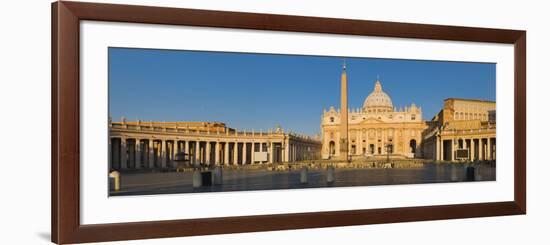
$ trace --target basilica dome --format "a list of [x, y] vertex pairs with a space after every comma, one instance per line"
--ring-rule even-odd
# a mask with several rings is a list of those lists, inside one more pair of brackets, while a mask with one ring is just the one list
[[382, 87], [380, 81], [376, 81], [374, 88], [374, 89], [371, 93], [365, 100], [363, 106], [363, 111], [382, 112], [389, 112], [393, 111], [393, 105], [391, 99], [386, 93], [382, 91]]

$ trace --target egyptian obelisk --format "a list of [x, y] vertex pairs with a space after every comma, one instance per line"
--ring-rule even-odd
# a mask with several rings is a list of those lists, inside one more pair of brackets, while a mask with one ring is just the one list
[[341, 118], [340, 123], [340, 159], [345, 161], [349, 161], [348, 154], [348, 111], [347, 88], [347, 83], [346, 64], [344, 60], [342, 75], [341, 73], [341, 105], [340, 114]]

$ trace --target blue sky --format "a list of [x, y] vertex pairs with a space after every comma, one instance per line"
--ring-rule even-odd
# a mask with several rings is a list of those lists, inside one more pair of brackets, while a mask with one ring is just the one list
[[[230, 128], [266, 130], [279, 124], [286, 129], [311, 135], [318, 133], [323, 108], [339, 107], [340, 93], [340, 79], [343, 57], [331, 57], [186, 51], [116, 48], [109, 48], [109, 113], [115, 122], [123, 116], [132, 121], [139, 119], [143, 121], [213, 121], [225, 122]], [[407, 106], [413, 103], [423, 108], [423, 119], [429, 120], [442, 108], [443, 100], [450, 97], [495, 100], [496, 92], [496, 64], [481, 63], [359, 58], [346, 58], [348, 79], [348, 103], [351, 108], [359, 108], [372, 89], [378, 75], [384, 91], [389, 94], [395, 107]]]

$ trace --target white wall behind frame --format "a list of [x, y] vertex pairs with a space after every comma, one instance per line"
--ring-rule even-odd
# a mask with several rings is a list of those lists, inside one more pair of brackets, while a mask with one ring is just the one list
[[[108, 1], [119, 3], [133, 3], [168, 6], [276, 13], [426, 23], [479, 26], [528, 30], [527, 47], [528, 82], [527, 159], [528, 215], [522, 216], [500, 217], [348, 227], [193, 237], [120, 242], [109, 244], [279, 244], [414, 244], [548, 244], [547, 221], [550, 217], [548, 187], [550, 186], [547, 141], [550, 136], [547, 126], [550, 116], [546, 113], [548, 96], [550, 75], [547, 71], [550, 37], [546, 23], [550, 21], [545, 1], [462, 1], [454, 3], [433, 0], [423, 1], [390, 0], [380, 1], [321, 1], [279, 0], [253, 1], [245, 0], [191, 1], [140, 1]], [[3, 200], [0, 211], [0, 223], [4, 229], [0, 240], [1, 244], [49, 244], [50, 214], [49, 160], [50, 114], [49, 80], [50, 74], [50, 1], [38, 0], [5, 2], [3, 7], [6, 11], [0, 17], [0, 23], [3, 33], [0, 43], [1, 79], [0, 102], [2, 137], [0, 144], [2, 171]], [[25, 166], [25, 181], [20, 181], [21, 166]]]

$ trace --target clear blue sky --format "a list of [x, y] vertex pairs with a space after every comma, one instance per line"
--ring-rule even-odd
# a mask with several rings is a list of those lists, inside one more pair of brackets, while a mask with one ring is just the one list
[[[321, 114], [324, 108], [339, 107], [340, 91], [340, 79], [343, 57], [331, 57], [184, 51], [114, 48], [109, 48], [109, 113], [116, 122], [124, 115], [128, 120], [157, 121], [214, 121], [225, 122], [230, 128], [266, 130], [279, 124], [285, 129], [312, 135], [319, 132]], [[495, 100], [496, 92], [496, 64], [481, 63], [356, 58], [346, 58], [349, 90], [348, 96], [350, 108], [361, 107], [365, 98], [372, 90], [378, 74], [384, 91], [389, 94], [395, 107], [407, 106], [413, 103], [422, 107], [424, 120], [429, 120], [442, 108], [443, 100], [450, 97]]]

